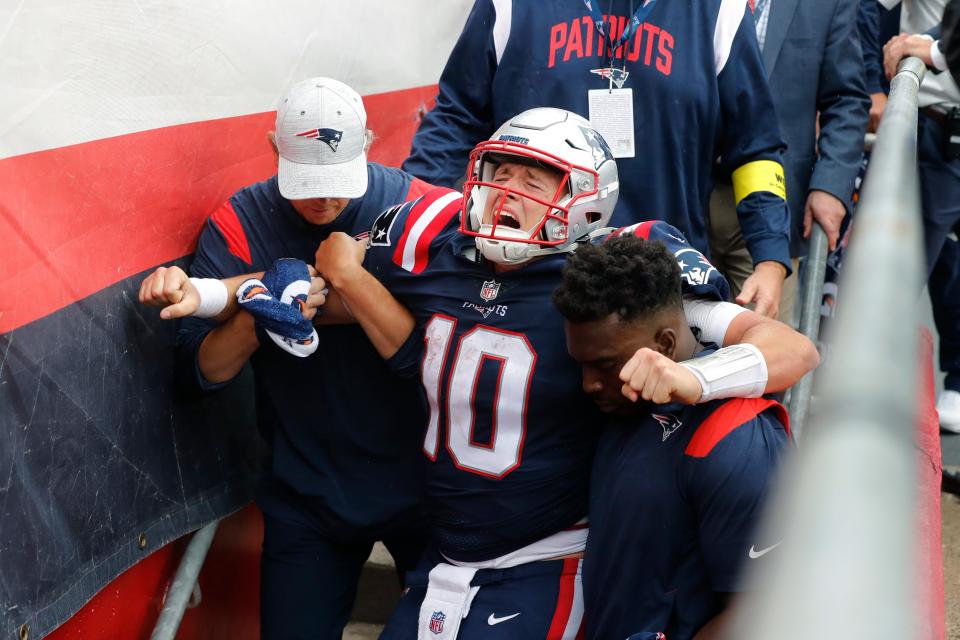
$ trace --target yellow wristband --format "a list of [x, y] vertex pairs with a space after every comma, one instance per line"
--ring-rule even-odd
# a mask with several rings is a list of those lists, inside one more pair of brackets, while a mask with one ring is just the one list
[[766, 160], [749, 162], [734, 171], [732, 177], [735, 199], [737, 206], [745, 198], [754, 192], [769, 192], [786, 200], [785, 180], [782, 166], [777, 162]]

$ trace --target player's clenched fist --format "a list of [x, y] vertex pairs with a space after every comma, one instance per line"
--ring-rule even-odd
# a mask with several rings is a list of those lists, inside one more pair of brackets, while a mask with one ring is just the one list
[[645, 347], [638, 350], [622, 368], [619, 377], [623, 383], [622, 394], [635, 403], [640, 398], [658, 404], [677, 402], [688, 404], [694, 404], [701, 398], [702, 390], [700, 383], [690, 370], [660, 353]]
[[140, 286], [139, 299], [140, 303], [148, 306], [161, 307], [160, 317], [164, 320], [185, 317], [193, 314], [200, 305], [200, 297], [196, 289], [185, 272], [177, 266], [171, 267], [160, 267], [144, 280]]
[[333, 287], [338, 287], [340, 282], [357, 273], [361, 269], [366, 249], [365, 241], [359, 241], [342, 232], [335, 232], [322, 242], [315, 254], [316, 269]]

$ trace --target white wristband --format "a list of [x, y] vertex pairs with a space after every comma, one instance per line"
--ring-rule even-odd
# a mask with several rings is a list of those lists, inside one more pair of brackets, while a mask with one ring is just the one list
[[200, 300], [198, 309], [191, 315], [201, 318], [211, 318], [216, 316], [222, 312], [226, 307], [228, 296], [228, 291], [226, 286], [222, 281], [212, 278], [195, 278], [191, 277], [189, 280], [197, 290]]
[[723, 348], [707, 356], [678, 363], [690, 370], [698, 379], [702, 388], [702, 393], [698, 402], [705, 402], [716, 399], [738, 397], [754, 398], [763, 395], [768, 379], [767, 367], [763, 356], [759, 349], [753, 345], [744, 343]]
[[947, 69], [947, 63], [946, 58], [940, 48], [940, 40], [934, 40], [930, 46], [930, 54], [932, 65], [934, 69], [941, 72]]
[[700, 333], [698, 338], [701, 343], [714, 343], [718, 345], [722, 345], [728, 329], [735, 317], [748, 310], [743, 307], [732, 303], [697, 299], [688, 299], [684, 298], [683, 307], [686, 320], [690, 327], [699, 329]]

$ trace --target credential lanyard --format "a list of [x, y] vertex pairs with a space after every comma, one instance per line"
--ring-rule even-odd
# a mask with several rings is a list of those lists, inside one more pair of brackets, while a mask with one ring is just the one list
[[595, 27], [601, 37], [605, 39], [610, 48], [606, 67], [612, 67], [615, 52], [635, 34], [637, 30], [645, 21], [650, 12], [659, 0], [641, 0], [642, 4], [636, 11], [617, 42], [613, 43], [613, 33], [606, 34], [606, 25], [598, 5], [601, 0], [584, 0], [584, 4], [591, 13]]
[[755, 24], [758, 24], [762, 14], [766, 6], [768, 0], [756, 0], [755, 4], [751, 3], [752, 8], [752, 13]]

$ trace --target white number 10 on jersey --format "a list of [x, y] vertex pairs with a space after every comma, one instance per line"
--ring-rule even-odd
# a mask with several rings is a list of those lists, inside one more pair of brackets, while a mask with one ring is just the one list
[[[470, 472], [495, 478], [502, 478], [519, 466], [526, 432], [526, 410], [531, 381], [536, 361], [536, 353], [523, 335], [479, 325], [461, 336], [454, 351], [446, 397], [447, 425], [446, 446], [457, 467]], [[440, 394], [441, 375], [448, 357], [456, 325], [455, 319], [437, 314], [427, 324], [425, 338], [427, 345], [422, 367], [422, 379], [429, 403], [430, 416], [424, 442], [424, 451], [432, 460], [436, 460], [440, 439]], [[498, 362], [500, 367], [491, 412], [493, 420], [489, 445], [474, 442], [476, 390], [483, 364], [487, 360]]]

